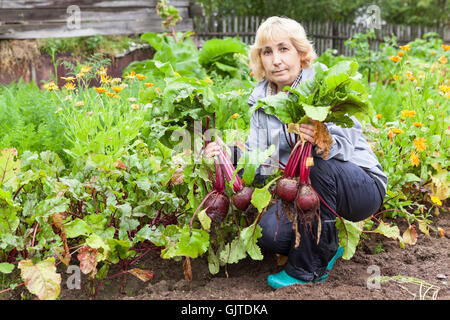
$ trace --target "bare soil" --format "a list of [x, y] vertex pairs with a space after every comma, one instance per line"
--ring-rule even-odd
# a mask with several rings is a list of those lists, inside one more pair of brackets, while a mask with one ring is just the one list
[[[159, 257], [158, 252], [150, 252], [136, 267], [151, 271], [155, 275], [151, 281], [143, 282], [130, 274], [124, 283], [122, 275], [101, 287], [94, 299], [99, 300], [432, 300], [450, 300], [450, 291], [448, 286], [450, 258], [450, 215], [446, 212], [434, 218], [433, 228], [440, 227], [446, 231], [444, 237], [432, 229], [429, 236], [420, 233], [416, 244], [402, 249], [397, 242], [380, 235], [371, 234], [369, 238], [362, 241], [355, 255], [349, 260], [338, 259], [325, 282], [314, 284], [300, 284], [274, 290], [267, 285], [267, 275], [283, 270], [283, 266], [278, 266], [276, 256], [267, 253], [262, 261], [244, 260], [236, 264], [224, 266], [217, 275], [210, 274], [206, 258], [191, 259], [193, 278], [192, 282], [185, 280], [182, 261], [165, 260]], [[60, 298], [64, 300], [80, 300], [89, 298], [83, 290], [71, 290], [63, 289]], [[386, 281], [377, 282], [372, 278], [378, 274]], [[405, 230], [406, 226], [399, 226], [401, 230]]]

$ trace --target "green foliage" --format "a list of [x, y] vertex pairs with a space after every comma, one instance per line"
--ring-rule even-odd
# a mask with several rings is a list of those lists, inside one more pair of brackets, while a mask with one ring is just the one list
[[315, 66], [316, 74], [314, 79], [301, 82], [296, 89], [289, 89], [294, 95], [286, 95], [283, 91], [277, 94], [260, 100], [260, 106], [265, 106], [265, 112], [271, 114], [276, 115], [283, 123], [301, 123], [305, 117], [319, 121], [331, 122], [346, 127], [352, 126], [353, 122], [349, 117], [353, 115], [366, 117], [371, 115], [372, 111], [371, 107], [365, 87], [359, 80], [361, 75], [357, 73], [358, 65], [355, 61], [341, 61], [329, 69], [324, 71], [320, 65]]
[[[248, 107], [247, 100], [254, 85], [246, 69], [240, 69], [243, 45], [233, 40], [209, 42], [203, 54], [196, 49], [186, 33], [176, 38], [151, 34], [144, 37], [156, 46], [155, 59], [132, 64], [120, 80], [110, 78], [101, 67], [101, 57], [94, 57], [84, 64], [73, 65], [74, 88], [49, 86], [44, 91], [22, 82], [0, 87], [0, 135], [0, 276], [12, 276], [18, 263], [24, 271], [21, 280], [35, 279], [27, 288], [41, 298], [57, 298], [59, 291], [58, 276], [53, 269], [58, 262], [66, 263], [74, 253], [84, 268], [89, 261], [90, 270], [84, 269], [92, 296], [107, 278], [112, 264], [120, 264], [122, 275], [149, 251], [161, 249], [161, 258], [174, 259], [207, 257], [211, 273], [216, 273], [228, 263], [236, 263], [247, 257], [258, 261], [263, 257], [257, 243], [263, 232], [256, 221], [272, 202], [271, 188], [282, 172], [276, 170], [269, 182], [261, 186], [253, 185], [255, 172], [273, 152], [273, 147], [246, 153], [239, 159], [235, 173], [243, 169], [243, 184], [255, 187], [251, 200], [255, 217], [231, 207], [225, 219], [218, 227], [208, 216], [205, 208], [192, 218], [203, 199], [212, 189], [213, 162], [201, 158], [207, 119], [210, 127], [221, 132], [227, 145], [242, 146], [246, 140], [253, 108]], [[397, 240], [400, 246], [414, 245], [417, 235], [415, 228], [428, 235], [433, 213], [446, 212], [442, 202], [449, 196], [448, 151], [448, 110], [444, 108], [448, 98], [447, 65], [444, 58], [450, 58], [439, 39], [428, 37], [411, 43], [399, 62], [388, 59], [400, 50], [393, 41], [370, 59], [370, 70], [386, 70], [372, 85], [363, 84], [365, 70], [353, 60], [327, 54], [318, 61], [330, 61], [329, 70], [317, 69], [316, 80], [303, 82], [291, 96], [275, 95], [263, 100], [266, 111], [277, 115], [287, 123], [303, 121], [305, 115], [314, 119], [351, 124], [346, 117], [372, 105], [376, 114], [362, 120], [364, 132], [388, 177], [388, 191], [382, 207], [376, 215], [358, 223], [336, 221], [345, 259], [351, 259], [361, 240], [372, 232]], [[402, 231], [392, 218], [405, 219], [409, 227]], [[231, 198], [234, 193], [231, 182], [225, 185], [225, 195]], [[96, 77], [101, 82], [100, 88], [90, 88], [88, 84]], [[331, 116], [329, 111], [339, 104], [346, 107]], [[359, 60], [363, 63], [364, 49], [364, 45]], [[357, 40], [364, 44], [366, 35]], [[80, 253], [90, 252], [88, 259]]]

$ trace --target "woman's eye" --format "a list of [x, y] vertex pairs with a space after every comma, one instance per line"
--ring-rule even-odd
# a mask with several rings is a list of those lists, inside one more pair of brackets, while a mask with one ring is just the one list
[[269, 50], [263, 50], [263, 54], [266, 55], [270, 54], [271, 51]]
[[282, 47], [279, 49], [283, 52], [288, 51], [288, 48], [286, 47]]

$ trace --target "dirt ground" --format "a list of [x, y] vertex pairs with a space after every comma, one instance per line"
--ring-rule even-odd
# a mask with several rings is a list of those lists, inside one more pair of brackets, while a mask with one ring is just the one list
[[[267, 254], [262, 261], [244, 260], [236, 264], [224, 266], [217, 275], [210, 274], [206, 259], [192, 259], [193, 282], [185, 281], [182, 261], [164, 260], [155, 252], [148, 254], [136, 267], [149, 270], [154, 274], [154, 278], [145, 283], [129, 274], [122, 294], [118, 291], [123, 280], [122, 276], [115, 278], [101, 288], [95, 298], [97, 300], [432, 300], [450, 300], [450, 291], [448, 286], [450, 259], [450, 214], [444, 213], [434, 219], [433, 227], [440, 227], [446, 231], [445, 236], [441, 237], [437, 232], [431, 231], [429, 236], [420, 233], [417, 244], [401, 249], [396, 241], [372, 234], [370, 238], [362, 241], [355, 255], [349, 260], [338, 259], [328, 278], [324, 283], [296, 285], [275, 290], [268, 286], [266, 280], [268, 275], [282, 270], [283, 266], [278, 266], [275, 255]], [[61, 300], [90, 299], [83, 290], [63, 290], [60, 296]], [[384, 281], [378, 282], [374, 280], [375, 275], [380, 275]]]

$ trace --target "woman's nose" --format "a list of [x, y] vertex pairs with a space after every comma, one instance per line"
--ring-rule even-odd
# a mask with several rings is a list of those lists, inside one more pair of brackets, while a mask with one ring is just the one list
[[273, 59], [272, 63], [275, 65], [279, 65], [281, 62], [281, 56], [277, 53], [275, 52], [273, 55]]

